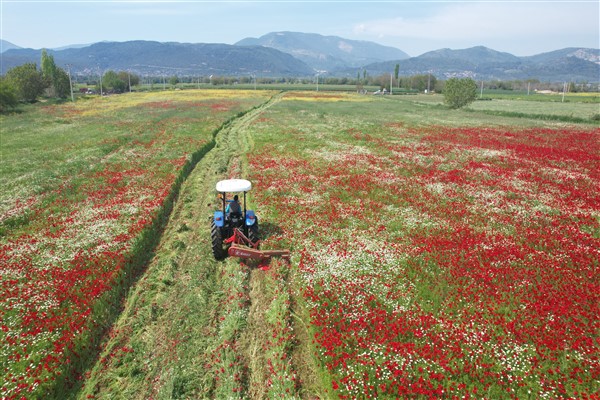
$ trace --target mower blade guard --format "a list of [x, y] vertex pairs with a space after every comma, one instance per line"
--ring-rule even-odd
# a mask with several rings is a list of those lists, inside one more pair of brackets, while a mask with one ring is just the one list
[[244, 259], [253, 259], [261, 261], [269, 260], [273, 257], [280, 257], [289, 260], [290, 256], [289, 250], [263, 250], [263, 251], [243, 246], [233, 245], [228, 249], [229, 256], [234, 257], [238, 257]]

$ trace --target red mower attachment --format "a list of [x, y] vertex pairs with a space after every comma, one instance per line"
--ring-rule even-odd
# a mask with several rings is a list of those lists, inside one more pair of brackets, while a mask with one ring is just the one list
[[224, 243], [231, 244], [228, 250], [228, 255], [232, 257], [238, 257], [244, 259], [250, 259], [259, 260], [261, 263], [269, 260], [273, 257], [280, 257], [289, 261], [290, 257], [290, 253], [289, 250], [258, 250], [260, 240], [253, 242], [247, 237], [244, 234], [239, 228], [235, 228], [234, 233], [230, 238], [225, 240]]

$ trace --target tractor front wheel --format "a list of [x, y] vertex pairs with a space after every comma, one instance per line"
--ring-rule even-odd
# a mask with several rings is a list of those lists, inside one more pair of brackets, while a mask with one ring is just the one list
[[[248, 233], [249, 233], [248, 237], [250, 241], [254, 243], [260, 240], [258, 223], [258, 219], [257, 218], [253, 225], [249, 226]], [[258, 249], [259, 246], [255, 247]]]
[[215, 259], [219, 261], [225, 259], [227, 254], [223, 247], [223, 240], [221, 230], [221, 228], [217, 227], [213, 220], [211, 227], [211, 231], [212, 249]]

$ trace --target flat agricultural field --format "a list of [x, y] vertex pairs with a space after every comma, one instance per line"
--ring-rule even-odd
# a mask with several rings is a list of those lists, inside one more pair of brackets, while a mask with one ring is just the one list
[[[2, 117], [2, 160], [1, 235], [0, 358], [1, 396], [8, 398], [318, 398], [592, 398], [600, 389], [599, 329], [600, 279], [600, 128], [589, 117], [588, 103], [561, 113], [550, 103], [535, 103], [535, 113], [521, 100], [502, 100], [525, 112], [492, 114], [476, 107], [450, 112], [428, 98], [414, 96], [380, 97], [329, 92], [183, 91], [122, 96], [34, 109], [26, 114]], [[215, 182], [228, 178], [247, 178], [253, 183], [248, 206], [258, 214], [263, 249], [291, 249], [291, 261], [273, 260], [267, 269], [236, 259], [215, 262], [211, 251], [210, 218], [217, 205]], [[587, 123], [528, 118], [524, 115], [577, 115]]]
[[168, 214], [178, 187], [196, 162], [213, 146], [216, 131], [228, 120], [268, 99], [270, 93], [250, 94], [243, 92], [208, 91], [202, 92], [137, 94], [95, 99], [57, 106], [39, 106], [21, 114], [2, 117], [0, 184], [3, 188], [0, 197], [0, 270], [1, 276], [0, 297], [0, 369], [1, 379], [0, 394], [1, 398], [44, 397], [44, 393], [53, 393], [59, 398], [65, 387], [72, 386], [96, 351], [97, 340], [110, 324], [124, 293], [151, 256], [159, 234], [161, 222]]

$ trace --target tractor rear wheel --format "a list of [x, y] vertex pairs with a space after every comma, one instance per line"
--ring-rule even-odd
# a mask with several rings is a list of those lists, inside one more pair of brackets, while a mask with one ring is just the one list
[[211, 231], [212, 249], [215, 259], [219, 261], [225, 259], [227, 254], [223, 247], [223, 240], [220, 228], [215, 225], [213, 220], [211, 227]]

